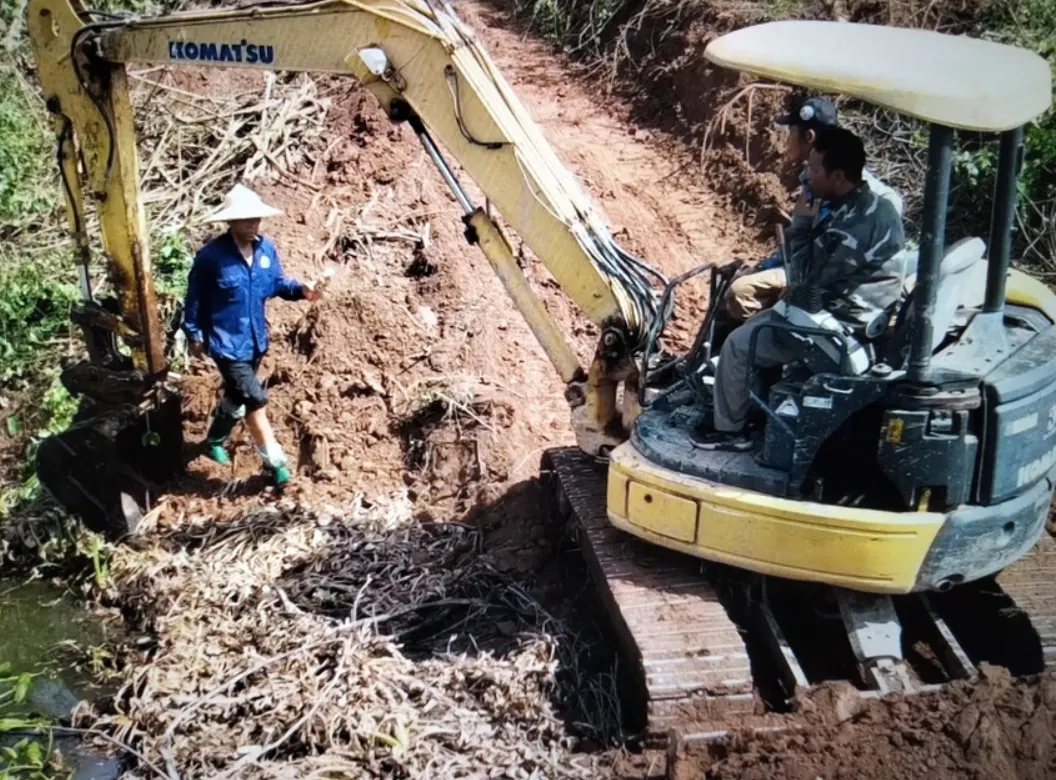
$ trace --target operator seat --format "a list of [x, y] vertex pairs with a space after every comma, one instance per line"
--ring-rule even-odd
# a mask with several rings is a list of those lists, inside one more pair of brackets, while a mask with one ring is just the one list
[[[987, 268], [986, 255], [986, 244], [980, 237], [970, 237], [957, 242], [948, 247], [940, 264], [937, 282], [936, 303], [933, 318], [932, 352], [938, 349], [952, 327], [965, 324], [962, 315], [981, 306], [985, 295]], [[906, 296], [901, 307], [891, 342], [884, 351], [892, 365], [902, 365], [906, 357], [913, 323], [913, 303], [917, 274], [913, 273], [906, 278], [903, 287]]]

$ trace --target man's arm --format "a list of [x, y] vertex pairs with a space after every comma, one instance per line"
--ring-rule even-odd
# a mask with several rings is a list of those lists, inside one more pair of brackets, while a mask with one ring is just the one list
[[303, 300], [308, 297], [308, 289], [300, 282], [285, 276], [277, 250], [273, 247], [269, 247], [274, 271], [272, 289], [269, 297], [277, 297], [291, 301]]
[[187, 292], [184, 305], [184, 318], [183, 329], [191, 345], [204, 344], [204, 327], [208, 324], [210, 316], [210, 300], [207, 289], [208, 281], [207, 265], [208, 261], [200, 250], [195, 256], [188, 278]]
[[816, 198], [813, 203], [808, 202], [805, 191], [801, 191], [792, 215], [791, 226], [784, 232], [788, 258], [785, 268], [790, 288], [812, 272], [813, 263], [814, 239], [817, 232], [815, 224], [820, 210], [821, 202]]

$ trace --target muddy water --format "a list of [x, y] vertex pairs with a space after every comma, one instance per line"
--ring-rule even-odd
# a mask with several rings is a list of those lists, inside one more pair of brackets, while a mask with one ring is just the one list
[[107, 627], [54, 586], [38, 581], [24, 584], [0, 580], [0, 664], [10, 663], [16, 675], [24, 673], [38, 675], [24, 704], [0, 705], [0, 713], [23, 715], [34, 713], [60, 719], [68, 716], [71, 704], [80, 699], [92, 700], [100, 695], [101, 690], [92, 682], [89, 669], [80, 670], [71, 663], [75, 656], [79, 661], [84, 655], [80, 650], [101, 646], [111, 638]]
[[[0, 696], [0, 719], [42, 717], [65, 723], [79, 701], [92, 701], [107, 692], [92, 679], [90, 669], [83, 665], [87, 649], [100, 647], [116, 638], [116, 633], [58, 589], [44, 582], [22, 583], [0, 580], [0, 664], [11, 664], [11, 676], [30, 674], [35, 676], [24, 701], [16, 703], [6, 696]], [[120, 776], [121, 768], [118, 760], [97, 754], [74, 737], [56, 731], [55, 744], [62, 754], [74, 780], [107, 780]], [[17, 741], [19, 734], [0, 734], [0, 744]]]

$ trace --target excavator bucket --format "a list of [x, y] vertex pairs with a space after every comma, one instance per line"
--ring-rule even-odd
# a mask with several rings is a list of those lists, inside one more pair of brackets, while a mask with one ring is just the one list
[[150, 402], [148, 407], [132, 404], [105, 407], [85, 398], [74, 424], [64, 431], [42, 441], [37, 454], [37, 475], [45, 489], [68, 511], [79, 518], [89, 529], [102, 534], [110, 541], [116, 541], [134, 532], [143, 516], [153, 507], [161, 486], [183, 471], [182, 447], [181, 400], [178, 393], [167, 393], [164, 398]]

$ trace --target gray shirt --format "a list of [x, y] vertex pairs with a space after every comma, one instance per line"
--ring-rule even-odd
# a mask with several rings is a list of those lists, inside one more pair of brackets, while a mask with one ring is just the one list
[[807, 285], [820, 291], [824, 307], [839, 320], [856, 331], [863, 330], [881, 315], [889, 315], [901, 296], [904, 265], [905, 234], [900, 216], [890, 197], [880, 197], [865, 181], [845, 198], [831, 204], [832, 214], [824, 219], [796, 215], [786, 237], [789, 248], [788, 284], [793, 291], [797, 285]]

